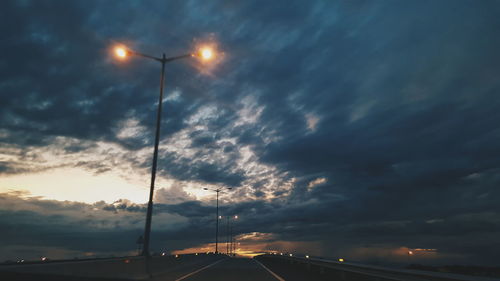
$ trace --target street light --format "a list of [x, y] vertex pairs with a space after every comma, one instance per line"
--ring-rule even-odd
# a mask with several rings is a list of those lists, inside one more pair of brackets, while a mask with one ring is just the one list
[[409, 249], [408, 252], [408, 254], [407, 259], [408, 259], [408, 263], [410, 263], [411, 259], [410, 261], [412, 255], [414, 254], [413, 250]]
[[156, 175], [157, 167], [158, 150], [160, 134], [160, 130], [162, 107], [164, 83], [165, 64], [175, 60], [193, 57], [198, 57], [205, 61], [213, 59], [215, 55], [213, 50], [209, 47], [205, 47], [196, 54], [191, 53], [173, 57], [166, 57], [164, 52], [161, 57], [157, 57], [137, 52], [130, 49], [125, 46], [116, 46], [113, 51], [117, 57], [121, 59], [125, 59], [133, 55], [154, 60], [161, 63], [160, 92], [159, 97], [156, 123], [155, 142], [152, 167], [150, 190], [146, 218], [144, 240], [143, 250], [142, 255], [146, 256], [150, 256], [149, 248], [153, 205], [153, 199]]
[[213, 57], [213, 53], [211, 49], [207, 48], [203, 48], [201, 51], [201, 56], [205, 59], [211, 59]]
[[[202, 189], [216, 192], [216, 225], [215, 242], [216, 240], [215, 249], [215, 254], [219, 253], [218, 252], [218, 241], [219, 223], [219, 219], [223, 218], [219, 216], [219, 211], [218, 209], [219, 205], [218, 200], [219, 202], [219, 192], [220, 192], [224, 189], [220, 188], [213, 189], [205, 188], [204, 188]], [[228, 190], [229, 190], [233, 189], [229, 187]]]
[[226, 216], [226, 249], [226, 253], [229, 257], [230, 253], [230, 243], [231, 239], [230, 234], [230, 216]]
[[[233, 257], [234, 256], [235, 246], [234, 236], [233, 227], [234, 223], [232, 223], [230, 229], [230, 253]], [[232, 218], [235, 220], [239, 219], [238, 218], [238, 215], [236, 215]]]
[[236, 215], [234, 216], [226, 216], [226, 234], [227, 238], [226, 243], [226, 254], [230, 256], [231, 255], [233, 255], [234, 244], [233, 243], [234, 239], [233, 238], [233, 224], [231, 224], [231, 219], [235, 219], [234, 220], [238, 219], [238, 216]]
[[118, 57], [123, 58], [127, 57], [127, 53], [126, 49], [125, 49], [121, 47], [116, 47], [115, 49], [115, 53]]

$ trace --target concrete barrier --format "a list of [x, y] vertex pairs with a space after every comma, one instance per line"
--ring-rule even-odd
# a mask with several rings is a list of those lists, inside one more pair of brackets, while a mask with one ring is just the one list
[[276, 255], [263, 255], [254, 257], [263, 263], [280, 263], [281, 265], [288, 264], [288, 266], [301, 266], [306, 270], [330, 277], [335, 280], [350, 281], [354, 280], [365, 281], [370, 281], [374, 280], [379, 281], [500, 281], [500, 279], [488, 278], [482, 277], [443, 273], [429, 272], [412, 270], [394, 269], [376, 266], [356, 264], [319, 259], [309, 258], [304, 258]]
[[63, 276], [67, 276], [97, 278], [124, 279], [135, 280], [145, 280], [157, 275], [164, 274], [176, 267], [190, 265], [210, 260], [213, 260], [224, 257], [222, 255], [204, 254], [189, 254], [190, 255], [155, 256], [147, 259], [141, 256], [91, 260], [70, 260], [43, 262], [23, 264], [5, 265], [0, 265], [0, 272], [14, 272], [26, 274], [49, 274]]

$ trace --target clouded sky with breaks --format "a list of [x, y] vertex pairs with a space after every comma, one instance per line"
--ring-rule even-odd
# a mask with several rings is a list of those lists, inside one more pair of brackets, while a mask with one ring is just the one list
[[221, 1], [1, 1], [0, 11], [0, 259], [122, 254], [134, 251], [136, 238], [142, 233], [149, 182], [159, 71], [159, 64], [136, 58], [120, 62], [110, 55], [112, 46], [120, 43], [149, 54], [180, 55], [204, 42], [215, 42], [220, 52], [216, 66], [201, 65], [195, 61], [180, 61], [167, 65], [166, 86], [152, 244], [153, 250], [205, 249], [213, 240], [214, 196], [202, 188], [233, 187], [233, 191], [222, 196], [222, 215], [240, 215], [236, 230], [242, 243], [241, 251], [278, 250], [375, 262], [407, 261], [407, 248], [438, 249], [434, 252], [420, 252], [411, 258], [426, 263], [494, 264], [500, 250], [500, 152], [499, 147], [500, 8], [499, 1], [396, 1]]

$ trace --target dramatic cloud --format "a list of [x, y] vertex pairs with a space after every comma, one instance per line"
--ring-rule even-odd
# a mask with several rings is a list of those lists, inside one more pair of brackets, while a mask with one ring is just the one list
[[168, 64], [161, 132], [153, 239], [154, 250], [206, 249], [213, 239], [215, 194], [202, 188], [221, 188], [221, 214], [242, 216], [235, 228], [245, 253], [264, 250], [289, 251], [383, 262], [405, 261], [408, 248], [437, 249], [414, 256], [424, 261], [490, 264], [499, 250], [500, 191], [499, 108], [500, 71], [499, 4], [495, 1], [320, 1], [219, 1], [207, 3], [195, 1], [152, 1], [145, 3], [118, 1], [53, 2], [49, 1], [5, 1], [0, 4], [0, 50], [4, 55], [0, 61], [0, 204], [5, 258], [15, 258], [28, 247], [62, 256], [133, 252], [142, 229], [149, 182], [160, 65], [140, 58], [119, 61], [112, 57], [111, 47], [119, 43], [148, 54], [182, 55], [206, 40], [216, 44], [221, 53], [216, 65], [201, 64], [194, 59]]

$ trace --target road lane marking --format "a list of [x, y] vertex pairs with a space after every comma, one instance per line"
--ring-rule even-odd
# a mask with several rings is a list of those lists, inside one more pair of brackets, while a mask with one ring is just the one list
[[280, 281], [285, 281], [285, 279], [283, 279], [283, 278], [279, 276], [264, 265], [262, 263], [255, 259], [252, 259], [265, 269], [277, 279]]
[[195, 274], [212, 266], [222, 261], [226, 260], [227, 259], [222, 259], [206, 266], [195, 271], [181, 277], [175, 280], [176, 281], [184, 280], [185, 279]]

